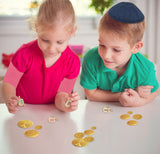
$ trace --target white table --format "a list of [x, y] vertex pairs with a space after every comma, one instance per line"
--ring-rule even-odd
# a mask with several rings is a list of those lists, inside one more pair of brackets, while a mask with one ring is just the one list
[[[0, 104], [0, 154], [160, 154], [160, 98], [156, 98], [153, 102], [144, 106], [140, 107], [136, 107], [131, 108], [127, 107], [121, 107], [119, 103], [90, 102], [86, 100], [82, 100], [79, 102], [79, 106], [78, 110], [71, 113], [64, 113], [59, 111], [52, 105], [26, 105], [25, 107], [21, 107], [19, 111], [14, 115], [8, 113], [6, 106], [4, 104]], [[72, 141], [75, 133], [84, 131], [91, 128], [92, 126], [96, 126], [97, 128], [94, 135], [91, 135], [96, 139], [84, 147], [76, 147], [72, 145]], [[26, 119], [31, 120], [35, 123], [31, 129], [33, 129], [37, 125], [43, 125], [43, 129], [39, 130], [40, 134], [37, 138], [29, 138], [24, 136], [24, 132], [29, 129], [18, 128], [17, 122]], [[134, 126], [130, 126], [126, 124], [127, 120], [120, 119], [120, 115], [127, 113], [129, 111], [133, 111], [133, 114], [142, 114], [143, 118], [138, 121], [138, 125]], [[52, 124], [48, 122], [48, 116], [54, 116], [59, 120]], [[105, 113], [102, 110], [108, 103], [113, 112]]]

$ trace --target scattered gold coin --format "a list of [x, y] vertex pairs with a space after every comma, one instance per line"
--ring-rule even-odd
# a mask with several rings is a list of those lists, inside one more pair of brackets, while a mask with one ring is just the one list
[[86, 130], [83, 132], [87, 135], [93, 135], [94, 133], [94, 131], [92, 130]]
[[74, 137], [79, 138], [83, 138], [84, 137], [84, 133], [79, 132], [78, 134], [77, 132], [74, 136]]
[[137, 120], [141, 119], [142, 117], [142, 115], [140, 114], [137, 114], [133, 115], [133, 118]]
[[97, 128], [94, 126], [90, 129], [95, 130]]
[[138, 124], [138, 122], [134, 120], [131, 120], [127, 122], [128, 125], [133, 126]]
[[29, 120], [22, 120], [18, 122], [17, 125], [22, 128], [29, 128], [33, 126], [33, 122]]
[[124, 120], [130, 119], [130, 115], [126, 114], [124, 114], [119, 117]]
[[39, 133], [37, 130], [27, 130], [24, 134], [25, 136], [30, 137], [36, 137], [40, 134]]
[[87, 137], [86, 138], [85, 136], [84, 141], [89, 142], [90, 142], [94, 141], [94, 137], [90, 136]]
[[133, 112], [131, 111], [126, 112], [129, 114], [133, 114]]
[[89, 142], [87, 142], [82, 138], [77, 138], [73, 140], [72, 143], [74, 145], [79, 147], [83, 147], [89, 144]]
[[42, 129], [42, 125], [37, 125], [36, 124], [35, 129]]

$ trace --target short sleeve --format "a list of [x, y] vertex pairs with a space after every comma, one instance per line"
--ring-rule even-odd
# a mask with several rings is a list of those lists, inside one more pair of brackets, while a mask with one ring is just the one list
[[80, 69], [80, 60], [78, 56], [74, 54], [71, 56], [70, 55], [69, 61], [68, 59], [67, 64], [64, 65], [67, 65], [65, 78], [69, 79], [73, 79], [77, 77], [79, 75]]
[[18, 49], [14, 55], [12, 59], [12, 63], [17, 70], [23, 73], [28, 69], [30, 64], [32, 60], [32, 56], [29, 55], [31, 55], [28, 49], [24, 47], [24, 45]]
[[80, 83], [82, 87], [86, 89], [91, 89], [89, 90], [94, 89], [98, 88], [97, 87], [97, 82], [96, 77], [95, 73], [96, 74], [95, 70], [94, 65], [89, 62], [88, 61], [85, 56], [83, 60], [81, 75], [80, 76]]
[[20, 80], [23, 75], [24, 74], [20, 72], [13, 66], [12, 61], [9, 66], [5, 76], [3, 82], [7, 82], [14, 86], [16, 88]]

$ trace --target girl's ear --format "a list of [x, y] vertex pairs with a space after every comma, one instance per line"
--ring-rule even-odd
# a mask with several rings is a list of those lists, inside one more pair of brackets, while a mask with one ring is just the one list
[[36, 22], [35, 21], [35, 26], [34, 24], [36, 32], [38, 33], [38, 26]]
[[77, 29], [77, 25], [76, 27], [75, 25], [71, 33], [71, 37], [74, 35]]
[[138, 42], [134, 45], [132, 49], [132, 53], [136, 54], [143, 46], [143, 42], [141, 41]]

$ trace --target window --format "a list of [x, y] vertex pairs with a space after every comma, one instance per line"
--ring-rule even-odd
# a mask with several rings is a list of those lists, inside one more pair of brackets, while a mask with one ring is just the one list
[[[36, 8], [32, 9], [29, 8], [31, 2], [33, 2], [36, 0], [0, 0], [0, 15], [15, 16], [28, 16], [32, 14], [36, 14], [37, 10]], [[77, 16], [95, 16], [96, 14], [96, 13], [93, 8], [88, 8], [91, 1], [89, 0], [71, 0], [72, 3], [75, 10]], [[42, 2], [42, 0], [37, 0], [38, 2]]]

